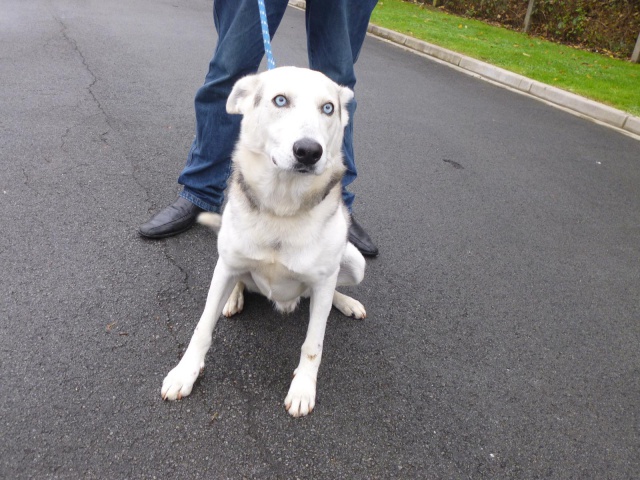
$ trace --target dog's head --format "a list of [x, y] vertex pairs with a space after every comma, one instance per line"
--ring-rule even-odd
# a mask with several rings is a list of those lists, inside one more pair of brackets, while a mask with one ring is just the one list
[[344, 131], [349, 119], [347, 106], [353, 98], [353, 93], [350, 89], [340, 86], [321, 73], [307, 69], [292, 67], [282, 67], [242, 78], [235, 85], [228, 99], [226, 107], [229, 114], [243, 114], [239, 146], [267, 156], [274, 168], [286, 171], [319, 175], [336, 162], [342, 163], [341, 149]]

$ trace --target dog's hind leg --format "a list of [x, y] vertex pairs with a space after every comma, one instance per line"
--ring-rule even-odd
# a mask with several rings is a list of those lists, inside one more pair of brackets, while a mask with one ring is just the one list
[[366, 311], [363, 305], [359, 301], [341, 293], [335, 290], [333, 297], [333, 306], [337, 308], [341, 312], [345, 315], [349, 317], [353, 317], [357, 319], [362, 319], [366, 318]]
[[[359, 284], [364, 277], [365, 261], [362, 255], [353, 244], [348, 243], [340, 265], [340, 269], [337, 282], [338, 286], [351, 286]], [[333, 305], [346, 316], [362, 319], [366, 317], [366, 312], [364, 306], [358, 301], [335, 290], [333, 297]]]
[[226, 317], [230, 317], [242, 311], [244, 306], [244, 296], [243, 292], [246, 285], [240, 280], [235, 286], [224, 307], [222, 313]]
[[215, 268], [205, 307], [188, 347], [178, 365], [165, 377], [161, 390], [162, 398], [166, 400], [178, 400], [190, 394], [194, 383], [204, 366], [205, 356], [211, 344], [213, 330], [222, 311], [223, 307], [235, 285], [236, 278], [222, 260], [219, 260]]
[[364, 277], [366, 261], [362, 255], [353, 244], [349, 242], [341, 260], [337, 283], [338, 286], [353, 286], [359, 284]]

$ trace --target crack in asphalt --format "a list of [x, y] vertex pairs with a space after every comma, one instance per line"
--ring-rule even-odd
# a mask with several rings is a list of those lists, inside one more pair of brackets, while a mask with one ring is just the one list
[[[75, 39], [70, 36], [68, 24], [54, 14], [54, 18], [60, 26], [60, 34], [78, 56], [84, 69], [90, 75], [90, 83], [85, 87], [93, 102], [103, 118], [108, 128], [99, 135], [99, 139], [102, 144], [109, 146], [108, 135], [116, 130], [102, 103], [96, 94], [94, 88], [98, 82], [98, 78], [92, 69], [87, 59]], [[159, 306], [164, 311], [166, 329], [173, 338], [178, 349], [178, 357], [182, 354], [185, 344], [179, 340], [174, 330], [174, 320], [168, 303], [173, 295], [180, 295], [189, 291], [189, 273], [167, 252], [167, 245], [162, 245], [162, 252], [167, 262], [181, 273], [182, 277], [180, 283], [183, 287], [177, 292], [172, 286], [162, 290], [157, 294]], [[129, 176], [145, 194], [144, 202], [149, 205], [148, 209], [150, 212], [153, 207], [150, 203], [150, 191], [142, 182], [139, 177], [140, 169], [133, 158], [129, 155], [125, 154], [131, 168], [131, 175]], [[67, 140], [73, 127], [68, 127], [60, 138], [60, 149], [66, 153]], [[23, 174], [25, 178], [25, 185], [29, 187], [29, 177], [23, 168]]]
[[[90, 67], [85, 56], [78, 46], [77, 42], [68, 35], [68, 26], [58, 17], [54, 15], [54, 17], [61, 27], [61, 35], [72, 47], [79, 57], [85, 70], [88, 72], [91, 77], [91, 82], [86, 88], [93, 101], [104, 118], [109, 130], [103, 133], [99, 136], [101, 142], [107, 145], [109, 145], [105, 137], [110, 131], [114, 130], [112, 126], [109, 118], [100, 101], [93, 90], [98, 81], [97, 77]], [[68, 135], [69, 131], [67, 130], [63, 136]]]
[[162, 252], [167, 262], [179, 271], [183, 277], [180, 281], [183, 288], [177, 291], [170, 287], [165, 288], [157, 294], [159, 304], [166, 316], [165, 325], [167, 330], [174, 340], [178, 350], [178, 361], [181, 357], [185, 347], [185, 343], [181, 342], [178, 338], [174, 329], [174, 323], [173, 318], [169, 304], [171, 300], [170, 292], [174, 292], [174, 297], [190, 292], [189, 283], [189, 273], [168, 253], [166, 244], [162, 246]]
[[22, 174], [24, 178], [23, 185], [32, 192], [33, 192], [34, 197], [38, 197], [38, 190], [31, 185], [31, 181], [32, 181], [31, 177], [28, 175], [27, 170], [23, 167], [20, 168]]
[[139, 166], [131, 156], [125, 153], [125, 156], [129, 162], [131, 166], [131, 176], [130, 176], [139, 188], [145, 193], [144, 203], [148, 204], [147, 211], [149, 215], [154, 207], [151, 201], [151, 197], [149, 189], [142, 182], [138, 177], [140, 170]]
[[28, 174], [27, 175], [26, 170], [23, 166], [21, 169], [22, 173], [25, 178], [24, 185], [28, 187], [29, 187], [30, 180]]
[[60, 147], [59, 147], [62, 152], [69, 153], [66, 149], [66, 140], [69, 135], [71, 131], [71, 127], [67, 127], [65, 131], [61, 136], [60, 139], [61, 143]]
[[[91, 77], [91, 81], [86, 88], [96, 106], [103, 117], [109, 129], [99, 135], [100, 142], [109, 147], [107, 135], [115, 130], [112, 124], [109, 116], [93, 90], [98, 81], [98, 78], [89, 65], [88, 61], [79, 47], [77, 41], [70, 37], [68, 33], [68, 27], [59, 17], [55, 16], [54, 17], [61, 27], [61, 35], [72, 47], [79, 57], [83, 66]], [[140, 180], [137, 175], [139, 169], [134, 160], [127, 155], [125, 155], [131, 166], [132, 172], [130, 177], [140, 188], [145, 194], [145, 203], [149, 203], [150, 195], [149, 190]], [[61, 144], [60, 149], [66, 152], [66, 139], [71, 132], [71, 128], [67, 128], [65, 132], [61, 137]], [[150, 211], [152, 206], [147, 209]]]

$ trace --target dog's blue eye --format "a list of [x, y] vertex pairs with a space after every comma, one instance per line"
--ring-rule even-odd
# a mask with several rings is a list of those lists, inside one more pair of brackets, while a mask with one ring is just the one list
[[281, 107], [283, 107], [287, 105], [288, 103], [288, 101], [286, 97], [282, 95], [277, 95], [273, 100], [273, 102], [276, 106]]
[[327, 103], [323, 105], [322, 109], [325, 114], [330, 115], [333, 113], [334, 109], [334, 105], [331, 103]]

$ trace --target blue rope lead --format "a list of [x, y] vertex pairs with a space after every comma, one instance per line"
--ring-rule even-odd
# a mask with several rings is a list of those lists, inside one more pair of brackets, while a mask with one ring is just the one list
[[258, 0], [263, 40], [265, 53], [267, 58], [267, 69], [270, 70], [276, 67], [271, 47], [270, 37], [265, 5], [264, 0]]

